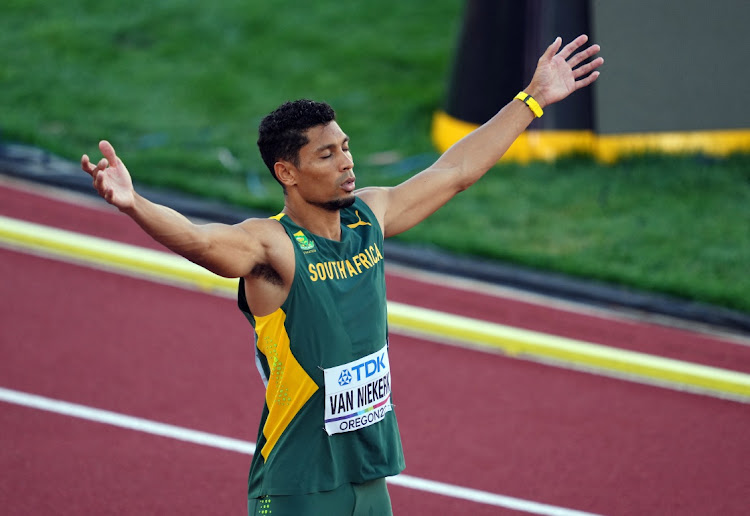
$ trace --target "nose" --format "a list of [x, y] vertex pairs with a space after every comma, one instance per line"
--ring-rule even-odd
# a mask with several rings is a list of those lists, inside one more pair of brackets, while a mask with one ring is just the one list
[[344, 152], [343, 151], [342, 169], [345, 170], [349, 170], [353, 168], [353, 159], [351, 153], [348, 151]]

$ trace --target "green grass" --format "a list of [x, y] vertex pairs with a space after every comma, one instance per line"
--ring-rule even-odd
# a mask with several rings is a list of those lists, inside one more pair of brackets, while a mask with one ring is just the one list
[[[305, 97], [326, 100], [336, 108], [340, 124], [351, 135], [359, 186], [397, 183], [437, 158], [429, 140], [430, 115], [442, 105], [464, 4], [453, 0], [414, 2], [387, 0], [362, 3], [223, 0], [207, 3], [169, 0], [129, 5], [111, 0], [54, 2], [10, 0], [4, 3], [0, 20], [0, 127], [3, 140], [34, 144], [76, 161], [82, 153], [97, 154], [96, 142], [104, 137], [111, 140], [139, 183], [167, 187], [216, 198], [242, 206], [277, 211], [283, 202], [278, 187], [262, 164], [255, 145], [256, 128], [263, 115], [286, 100]], [[420, 226], [402, 236], [403, 241], [425, 243], [456, 251], [667, 293], [750, 312], [750, 155], [718, 160], [648, 156], [605, 167], [584, 158], [568, 158], [553, 164], [501, 165]], [[376, 164], [382, 153], [392, 153], [394, 164]]]
[[554, 164], [504, 165], [495, 168], [480, 183], [460, 195], [460, 201], [445, 206], [429, 220], [407, 233], [404, 238], [414, 242], [426, 241], [464, 253], [499, 259], [674, 295], [750, 312], [750, 158], [744, 155], [721, 161], [692, 157], [652, 157], [633, 158], [611, 167], [596, 166], [586, 159], [564, 159]]

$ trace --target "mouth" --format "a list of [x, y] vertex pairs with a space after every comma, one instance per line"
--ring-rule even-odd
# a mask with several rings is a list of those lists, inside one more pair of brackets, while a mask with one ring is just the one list
[[341, 188], [345, 191], [349, 193], [353, 192], [355, 189], [355, 177], [351, 177], [345, 181], [341, 184]]

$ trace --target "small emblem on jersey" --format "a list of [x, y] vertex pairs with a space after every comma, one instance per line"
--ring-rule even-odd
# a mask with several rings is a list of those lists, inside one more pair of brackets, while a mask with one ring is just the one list
[[338, 380], [338, 384], [341, 386], [345, 386], [351, 383], [352, 379], [352, 376], [348, 369], [344, 369], [340, 374]]
[[315, 243], [311, 239], [307, 238], [301, 230], [294, 234], [296, 240], [301, 249], [306, 251], [315, 248]]
[[369, 222], [362, 221], [361, 217], [359, 214], [358, 210], [355, 210], [355, 215], [357, 216], [358, 220], [357, 222], [350, 224], [346, 225], [350, 228], [353, 229], [359, 226], [371, 225], [371, 223]]

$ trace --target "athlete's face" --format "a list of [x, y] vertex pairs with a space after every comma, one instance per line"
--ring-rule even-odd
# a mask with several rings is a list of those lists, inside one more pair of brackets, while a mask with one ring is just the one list
[[336, 122], [332, 121], [326, 125], [312, 127], [306, 132], [309, 142], [299, 150], [299, 172], [297, 180], [298, 191], [310, 203], [331, 210], [337, 210], [349, 206], [354, 202], [355, 176], [353, 172], [353, 162], [349, 147], [349, 137], [344, 133]]

